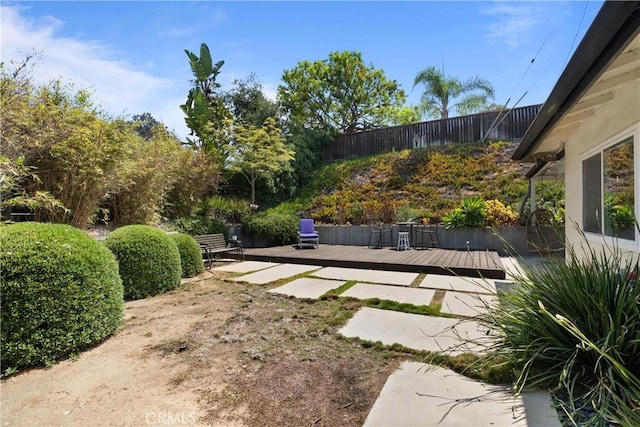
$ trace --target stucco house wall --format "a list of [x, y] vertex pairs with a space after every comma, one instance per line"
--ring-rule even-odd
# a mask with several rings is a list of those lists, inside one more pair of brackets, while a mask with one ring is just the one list
[[[630, 131], [634, 134], [635, 192], [635, 213], [640, 212], [640, 188], [638, 176], [640, 172], [640, 136], [639, 132], [640, 122], [640, 82], [636, 79], [617, 88], [611, 101], [598, 107], [591, 118], [582, 122], [577, 130], [571, 134], [565, 143], [565, 189], [566, 211], [566, 234], [567, 244], [579, 250], [584, 242], [584, 238], [576, 227], [576, 223], [582, 230], [582, 160], [589, 152], [603, 144], [617, 140]], [[587, 239], [591, 247], [598, 250], [604, 249], [605, 241], [602, 236], [587, 235]], [[620, 249], [640, 252], [640, 245], [637, 239], [635, 244], [628, 244], [617, 242]]]

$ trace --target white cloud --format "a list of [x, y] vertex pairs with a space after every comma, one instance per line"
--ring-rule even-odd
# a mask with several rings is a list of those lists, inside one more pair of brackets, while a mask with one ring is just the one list
[[520, 2], [511, 2], [507, 3], [499, 2], [480, 11], [483, 15], [496, 15], [496, 21], [489, 25], [487, 29], [488, 33], [487, 36], [492, 42], [499, 43], [503, 43], [515, 48], [528, 39], [537, 25], [540, 23], [540, 15], [541, 9], [532, 5], [526, 5]]
[[25, 9], [17, 7], [0, 6], [1, 32], [1, 53], [2, 61], [21, 60], [31, 51], [42, 52], [42, 57], [37, 66], [33, 77], [36, 82], [41, 84], [57, 78], [81, 88], [90, 89], [94, 94], [93, 99], [106, 111], [117, 116], [139, 114], [147, 111], [159, 120], [166, 120], [165, 124], [181, 138], [188, 133], [178, 106], [184, 99], [176, 102], [176, 92], [187, 92], [185, 88], [176, 88], [174, 82], [169, 79], [154, 76], [135, 68], [132, 64], [119, 60], [109, 45], [93, 40], [80, 40], [57, 35], [65, 23], [53, 17], [43, 17], [35, 20], [26, 18], [20, 13]]

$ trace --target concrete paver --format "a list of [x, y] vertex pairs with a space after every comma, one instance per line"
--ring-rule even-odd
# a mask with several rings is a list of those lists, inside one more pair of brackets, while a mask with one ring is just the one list
[[406, 303], [416, 305], [429, 305], [436, 291], [429, 289], [421, 289], [382, 285], [380, 284], [368, 284], [358, 283], [346, 291], [341, 294], [341, 296], [346, 296], [364, 300], [362, 299], [378, 298], [382, 300], [388, 300], [400, 303]]
[[282, 286], [269, 290], [269, 292], [293, 296], [297, 298], [318, 298], [330, 290], [340, 287], [347, 282], [334, 280], [318, 279], [305, 277], [297, 279]]
[[295, 264], [282, 264], [245, 275], [233, 278], [230, 280], [241, 282], [246, 282], [256, 284], [264, 284], [286, 278], [292, 277], [303, 273], [312, 271], [321, 268], [320, 266], [314, 266]]
[[244, 262], [234, 263], [213, 268], [211, 269], [213, 270], [229, 272], [246, 273], [261, 270], [279, 265], [278, 263], [255, 261], [242, 261]]
[[357, 337], [361, 339], [375, 342], [379, 341], [386, 345], [397, 343], [413, 349], [447, 353], [453, 355], [470, 352], [480, 352], [483, 348], [467, 341], [486, 341], [486, 335], [480, 326], [474, 321], [421, 315], [363, 307], [355, 314], [339, 332], [346, 337]]
[[497, 298], [491, 295], [473, 294], [451, 291], [447, 291], [442, 302], [441, 312], [455, 315], [471, 317], [487, 312], [487, 305], [490, 307], [496, 303]]
[[481, 427], [485, 426], [560, 427], [556, 412], [547, 393], [526, 393], [515, 399], [507, 387], [490, 385], [469, 379], [452, 371], [439, 367], [416, 362], [405, 361], [388, 379], [364, 423], [367, 427], [382, 426], [466, 426]]
[[501, 261], [505, 270], [507, 280], [512, 280], [516, 277], [524, 275], [524, 270], [518, 261], [515, 257], [501, 257]]
[[[556, 411], [553, 407], [547, 392], [527, 392], [514, 399], [509, 388], [484, 384], [440, 367], [407, 361], [389, 377], [365, 422], [365, 426], [476, 426], [561, 427]], [[463, 316], [475, 316], [483, 301], [491, 304], [496, 300], [495, 291], [509, 286], [507, 282], [428, 274], [418, 288], [408, 288], [418, 275], [414, 273], [363, 270], [357, 269], [254, 262], [249, 261], [216, 268], [218, 270], [243, 273], [253, 272], [231, 280], [262, 284], [308, 272], [315, 277], [303, 277], [269, 291], [301, 298], [316, 298], [350, 280], [361, 281], [341, 295], [362, 299], [377, 298], [418, 305], [429, 305], [437, 289], [446, 290], [441, 312]], [[469, 352], [481, 352], [484, 348], [474, 343], [486, 343], [488, 339], [482, 327], [474, 321], [412, 314], [364, 307], [357, 312], [340, 331], [343, 336], [381, 342], [387, 345], [396, 343], [415, 349], [446, 353], [452, 355]], [[519, 266], [515, 258], [504, 261], [507, 271], [515, 271]]]
[[392, 285], [408, 286], [418, 277], [418, 273], [396, 272], [390, 271], [370, 270], [334, 267], [326, 267], [319, 271], [313, 273], [314, 276], [323, 278], [339, 280], [355, 280], [361, 282], [378, 283]]
[[496, 285], [494, 280], [490, 279], [482, 279], [458, 276], [452, 276], [433, 274], [427, 274], [418, 287], [427, 288], [449, 290], [467, 292], [486, 293], [496, 293]]

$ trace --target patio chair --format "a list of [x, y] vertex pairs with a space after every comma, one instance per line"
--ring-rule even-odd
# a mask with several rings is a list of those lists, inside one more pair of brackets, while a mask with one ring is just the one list
[[301, 248], [303, 243], [313, 244], [314, 248], [318, 249], [319, 245], [319, 236], [316, 231], [314, 227], [314, 219], [300, 219], [299, 221], [298, 242], [297, 247]]
[[[440, 243], [438, 237], [437, 229], [438, 229], [437, 225], [432, 225], [428, 224], [421, 227], [416, 228], [416, 232], [419, 237], [418, 241], [421, 249], [424, 249], [427, 244], [429, 248], [440, 248]], [[426, 241], [428, 238], [428, 242]]]
[[372, 241], [376, 242], [375, 248], [382, 248], [387, 240], [390, 246], [394, 245], [393, 244], [392, 239], [392, 229], [389, 227], [385, 227], [381, 224], [370, 224], [370, 234], [368, 246], [371, 249]]

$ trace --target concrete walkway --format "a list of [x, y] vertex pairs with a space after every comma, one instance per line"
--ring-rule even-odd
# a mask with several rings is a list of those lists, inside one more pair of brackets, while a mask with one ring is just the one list
[[537, 392], [525, 393], [515, 399], [507, 387], [495, 386], [472, 380], [447, 369], [422, 363], [405, 361], [388, 379], [364, 423], [367, 427], [380, 426], [453, 426], [457, 427], [502, 426], [533, 427], [551, 427], [560, 426], [556, 412], [553, 408], [548, 393]]
[[[391, 345], [397, 343], [409, 348], [455, 355], [471, 352], [481, 353], [483, 340], [489, 339], [481, 326], [472, 319], [497, 303], [496, 292], [511, 285], [509, 280], [521, 270], [515, 258], [505, 258], [504, 263], [509, 275], [505, 281], [428, 274], [418, 283], [418, 274], [345, 268], [265, 263], [247, 261], [213, 269], [241, 274], [230, 280], [266, 285], [303, 275], [268, 291], [295, 297], [315, 299], [350, 282], [358, 282], [340, 295], [364, 300], [374, 298], [419, 306], [441, 307], [439, 312], [449, 317], [430, 316], [363, 307], [339, 330], [340, 335]], [[388, 379], [365, 422], [365, 426], [560, 426], [556, 410], [552, 406], [549, 394], [544, 392], [528, 393], [514, 398], [508, 387], [493, 386], [469, 379], [452, 371], [415, 362], [405, 362]]]

